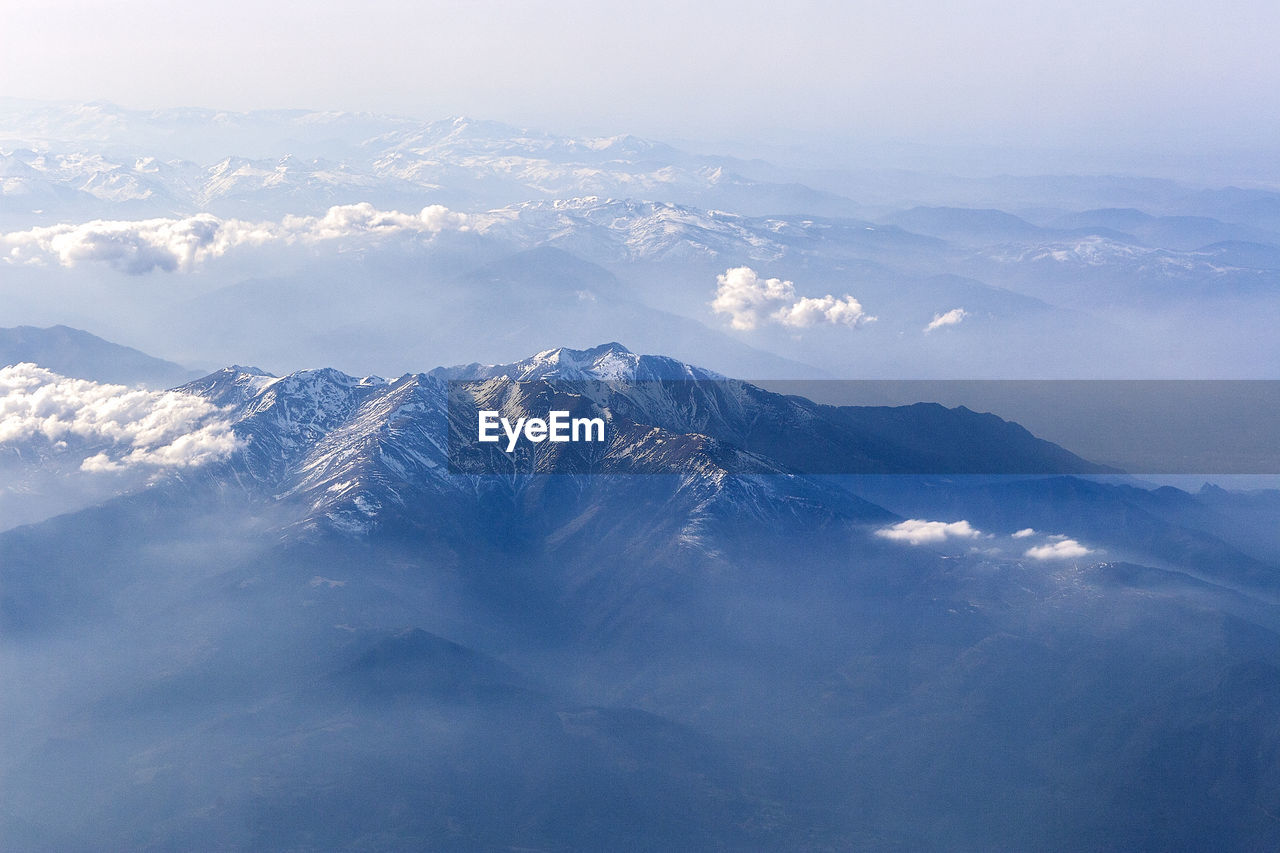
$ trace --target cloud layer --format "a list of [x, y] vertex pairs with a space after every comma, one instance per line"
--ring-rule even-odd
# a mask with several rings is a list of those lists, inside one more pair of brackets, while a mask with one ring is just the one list
[[0, 369], [0, 445], [43, 439], [57, 451], [83, 455], [80, 469], [89, 472], [119, 471], [128, 468], [158, 469], [187, 468], [226, 458], [239, 444], [224, 413], [201, 397], [175, 392], [154, 392], [64, 377], [33, 364], [25, 363]]
[[0, 256], [11, 263], [56, 263], [69, 267], [88, 261], [104, 262], [130, 274], [142, 274], [153, 270], [188, 271], [211, 258], [218, 257], [237, 247], [284, 243], [313, 243], [359, 236], [434, 235], [446, 230], [466, 230], [469, 217], [438, 205], [427, 206], [416, 214], [379, 210], [369, 203], [333, 206], [321, 217], [287, 216], [279, 222], [251, 222], [202, 214], [180, 219], [155, 219], [131, 221], [97, 220], [80, 224], [59, 224], [0, 235]]
[[858, 300], [847, 294], [839, 298], [829, 294], [821, 297], [797, 297], [794, 283], [775, 278], [761, 279], [753, 269], [744, 266], [730, 269], [717, 277], [717, 295], [710, 305], [715, 313], [729, 315], [733, 329], [751, 330], [766, 322], [792, 328], [804, 328], [820, 325], [844, 325], [853, 327], [876, 319], [867, 315]]
[[930, 521], [922, 519], [909, 519], [876, 531], [877, 536], [913, 545], [936, 544], [953, 539], [976, 539], [982, 536], [982, 532], [974, 528], [965, 520], [953, 522]]

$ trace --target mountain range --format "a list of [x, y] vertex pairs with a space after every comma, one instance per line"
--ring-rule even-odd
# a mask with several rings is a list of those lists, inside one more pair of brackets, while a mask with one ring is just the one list
[[[587, 139], [463, 117], [431, 121], [368, 114], [289, 111], [132, 110], [108, 104], [60, 104], [0, 103], [0, 324], [87, 327], [188, 364], [214, 365], [247, 360], [281, 373], [319, 364], [387, 375], [472, 358], [507, 363], [530, 351], [616, 339], [741, 376], [764, 378], [860, 377], [1011, 378], [1265, 378], [1277, 355], [1265, 321], [1280, 276], [1280, 195], [1264, 188], [1203, 188], [1138, 177], [1040, 176], [963, 177], [859, 168], [821, 169], [704, 153], [624, 134]], [[719, 277], [746, 266], [763, 283], [776, 279], [792, 301], [747, 318], [724, 307]], [[862, 312], [854, 323], [806, 313], [782, 323], [778, 310], [809, 300], [856, 300]]]
[[[985, 175], [873, 168], [863, 147], [815, 159], [797, 150], [753, 151], [618, 135], [578, 137], [465, 117], [432, 121], [365, 113], [129, 108], [0, 100], [0, 415], [0, 837], [1, 850], [1280, 850], [1279, 491], [1228, 491], [1215, 470], [1179, 489], [1139, 478], [1174, 466], [1262, 473], [1274, 411], [1272, 383], [1095, 382], [1101, 379], [1272, 379], [1280, 354], [1273, 318], [1280, 273], [1280, 193], [1273, 186], [1209, 186], [1134, 175]], [[481, 410], [519, 421], [562, 411], [604, 423], [603, 442], [478, 442]], [[829, 379], [929, 380], [858, 390]]]
[[[387, 379], [320, 369], [280, 376], [233, 366], [185, 384], [176, 395], [208, 404], [203, 436], [225, 421], [237, 441], [201, 464], [173, 464], [99, 504], [0, 533], [0, 662], [7, 682], [25, 686], [0, 696], [0, 837], [14, 849], [181, 848], [259, 849], [693, 847], [804, 849], [1151, 849], [1210, 844], [1248, 850], [1275, 842], [1277, 653], [1275, 599], [1280, 543], [1257, 522], [1278, 509], [1276, 494], [1139, 488], [994, 416], [936, 406], [832, 407], [770, 392], [683, 362], [607, 344], [583, 350], [555, 348], [509, 364], [470, 364]], [[531, 416], [558, 407], [608, 418], [607, 446], [477, 455], [472, 435], [478, 406]], [[60, 452], [136, 464], [115, 441], [83, 437]], [[1021, 474], [978, 474], [1003, 447]]]
[[175, 386], [193, 378], [198, 373], [173, 363], [152, 357], [138, 350], [109, 342], [82, 330], [59, 325], [46, 328], [27, 326], [0, 329], [0, 367], [30, 361], [60, 374], [105, 383], [144, 386], [157, 389]]

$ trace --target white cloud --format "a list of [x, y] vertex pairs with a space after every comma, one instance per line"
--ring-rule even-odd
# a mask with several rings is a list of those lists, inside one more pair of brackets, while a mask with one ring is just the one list
[[920, 519], [910, 519], [876, 531], [876, 535], [892, 540], [905, 542], [911, 545], [932, 544], [941, 543], [953, 538], [966, 539], [976, 539], [982, 536], [982, 532], [974, 528], [965, 520], [954, 522], [931, 521]]
[[286, 216], [280, 225], [288, 239], [300, 239], [308, 241], [332, 240], [365, 234], [419, 233], [434, 234], [447, 230], [461, 230], [466, 228], [468, 218], [466, 214], [452, 212], [440, 205], [432, 205], [415, 214], [379, 210], [367, 202], [331, 207], [323, 217], [308, 217]]
[[840, 300], [830, 294], [819, 298], [803, 297], [791, 305], [780, 308], [772, 315], [781, 325], [801, 328], [821, 324], [840, 324], [854, 326], [872, 319], [866, 316], [859, 302], [848, 294]]
[[1011, 534], [1012, 538], [1018, 539], [1031, 537], [1037, 532], [1032, 528], [1023, 528]]
[[97, 220], [80, 224], [59, 224], [0, 235], [0, 256], [11, 263], [44, 263], [52, 261], [68, 267], [87, 261], [104, 262], [133, 275], [157, 270], [186, 272], [211, 258], [220, 257], [236, 247], [265, 245], [271, 243], [311, 243], [349, 238], [364, 238], [405, 234], [434, 235], [446, 230], [466, 230], [469, 217], [435, 204], [416, 214], [377, 210], [369, 202], [331, 207], [323, 217], [287, 216], [280, 222], [251, 222], [200, 214], [186, 218], [125, 221]]
[[717, 277], [718, 286], [715, 299], [710, 303], [714, 313], [729, 315], [732, 328], [748, 331], [768, 321], [792, 328], [806, 328], [821, 324], [856, 326], [876, 319], [867, 315], [858, 300], [847, 294], [839, 298], [829, 294], [821, 297], [797, 297], [794, 283], [776, 278], [761, 279], [753, 269], [744, 266], [730, 269]]
[[1087, 548], [1074, 539], [1054, 537], [1055, 541], [1050, 544], [1034, 547], [1027, 550], [1024, 556], [1035, 560], [1072, 559], [1082, 557], [1095, 552]]
[[936, 314], [931, 322], [924, 328], [924, 332], [928, 333], [940, 328], [957, 325], [961, 323], [966, 317], [970, 316], [969, 312], [962, 308], [956, 308], [943, 313]]
[[240, 240], [236, 222], [225, 223], [212, 216], [204, 214], [180, 220], [158, 219], [135, 221], [94, 221], [78, 225], [62, 224], [6, 234], [0, 237], [0, 245], [7, 260], [17, 263], [43, 262], [51, 258], [64, 266], [72, 266], [85, 261], [105, 262], [130, 273], [143, 273], [155, 269], [170, 271], [188, 269], [208, 256], [220, 254]]
[[0, 445], [43, 438], [61, 452], [86, 454], [79, 467], [86, 472], [118, 471], [128, 468], [166, 469], [192, 467], [228, 457], [239, 443], [222, 411], [201, 397], [175, 392], [155, 392], [64, 377], [30, 363], [0, 368]]

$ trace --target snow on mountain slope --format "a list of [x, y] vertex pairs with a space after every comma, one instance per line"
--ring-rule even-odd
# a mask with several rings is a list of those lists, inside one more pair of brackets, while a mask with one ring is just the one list
[[334, 203], [368, 201], [384, 205], [425, 199], [473, 209], [538, 199], [592, 196], [662, 198], [713, 206], [734, 206], [754, 212], [807, 209], [823, 213], [849, 213], [852, 203], [802, 186], [763, 184], [731, 173], [729, 160], [694, 156], [659, 143], [624, 135], [601, 138], [567, 138], [464, 117], [431, 122], [359, 114], [282, 111], [239, 114], [200, 110], [131, 111], [104, 104], [68, 107], [0, 104], [0, 154], [11, 162], [1, 201], [10, 214], [48, 215], [60, 192], [72, 194], [59, 207], [64, 214], [84, 210], [67, 206], [81, 192], [83, 201], [99, 201], [98, 215], [107, 215], [110, 203], [131, 202], [149, 214], [206, 211], [233, 216], [291, 212], [315, 213]]
[[516, 363], [501, 365], [484, 365], [476, 364], [447, 368], [439, 368], [431, 373], [450, 380], [481, 380], [502, 376], [516, 381], [549, 380], [565, 382], [608, 382], [631, 383], [673, 380], [724, 381], [725, 377], [711, 371], [689, 365], [664, 356], [637, 355], [616, 341], [584, 350], [574, 350], [562, 347], [543, 351]]
[[[743, 517], [767, 521], [808, 506], [799, 516], [860, 518], [882, 512], [796, 473], [1002, 471], [1006, 465], [1022, 473], [1077, 473], [1101, 469], [996, 417], [940, 407], [834, 408], [776, 394], [666, 357], [635, 354], [613, 342], [581, 351], [557, 347], [513, 364], [443, 368], [390, 380], [352, 377], [331, 369], [304, 371], [277, 379], [249, 369], [229, 368], [181, 388], [228, 409], [243, 448], [224, 464], [208, 468], [214, 477], [229, 477], [275, 498], [301, 503], [300, 528], [354, 534], [405, 526], [438, 530], [494, 501], [515, 507], [557, 488], [536, 475], [669, 474], [674, 480], [643, 478], [626, 486], [610, 476], [582, 478], [569, 505], [579, 505], [589, 495], [624, 502], [627, 490], [658, 491], [685, 507], [686, 523], [697, 527], [712, 517], [737, 525]], [[523, 417], [545, 417], [551, 409], [569, 410], [574, 417], [601, 417], [608, 423], [604, 444], [521, 444], [514, 453], [476, 442], [479, 409], [497, 410], [512, 423]]]
[[1186, 251], [1135, 245], [1099, 235], [1075, 239], [994, 246], [971, 255], [964, 263], [976, 277], [1048, 299], [1063, 307], [1095, 307], [1099, 305], [1136, 305], [1149, 312], [1171, 311], [1186, 303], [1199, 307], [1200, 316], [1205, 318], [1223, 310], [1223, 305], [1238, 297], [1271, 300], [1278, 284], [1276, 270], [1232, 264], [1232, 258], [1213, 249]]
[[545, 380], [582, 396], [616, 415], [674, 432], [707, 434], [765, 457], [787, 469], [815, 473], [1099, 473], [1105, 470], [996, 416], [930, 404], [892, 407], [857, 406], [837, 407], [819, 405], [801, 397], [778, 395], [748, 383], [660, 356], [636, 355], [615, 342], [586, 350], [554, 349], [512, 365], [472, 365], [433, 372], [453, 380], [507, 378], [516, 381]]
[[[724, 429], [728, 417], [712, 422], [696, 412], [679, 413], [680, 397], [659, 391], [664, 384], [686, 380], [719, 383], [721, 376], [665, 358], [635, 355], [614, 343], [585, 351], [548, 350], [517, 364], [479, 369], [461, 368], [406, 375], [395, 380], [350, 377], [333, 370], [305, 371], [277, 379], [247, 368], [227, 368], [181, 388], [229, 409], [244, 448], [225, 464], [208, 469], [212, 477], [237, 479], [282, 500], [302, 502], [300, 529], [356, 534], [401, 525], [436, 527], [498, 494], [519, 502], [534, 486], [533, 472], [672, 474], [676, 481], [648, 480], [674, 491], [668, 496], [688, 505], [688, 525], [710, 513], [727, 520], [735, 516], [726, 503], [750, 508], [751, 518], [800, 501], [821, 515], [862, 513], [861, 503], [799, 478], [770, 482], [732, 476], [746, 472], [784, 474], [787, 468], [698, 430], [664, 428], [655, 424], [690, 425], [701, 421]], [[480, 457], [465, 454], [466, 446], [474, 443], [477, 407], [494, 405], [513, 417], [545, 415], [549, 399], [585, 412], [611, 419], [607, 447], [570, 448], [560, 457], [550, 456], [551, 444], [531, 456], [508, 457], [496, 448]], [[601, 383], [620, 390], [597, 401], [577, 392], [580, 381]], [[613, 492], [620, 487], [605, 478], [588, 478], [586, 490]], [[489, 475], [478, 478], [458, 473], [459, 468]], [[613, 414], [601, 402], [626, 408]]]
[[503, 234], [523, 244], [549, 243], [573, 251], [582, 251], [589, 258], [615, 261], [644, 260], [683, 260], [698, 256], [726, 256], [759, 260], [778, 260], [786, 251], [786, 245], [774, 238], [767, 228], [736, 214], [700, 210], [667, 202], [645, 202], [586, 196], [546, 202], [530, 202], [499, 209], [478, 217], [473, 227], [484, 233]]
[[1121, 266], [1143, 272], [1152, 272], [1167, 276], [1188, 277], [1192, 275], [1216, 275], [1232, 269], [1228, 266], [1213, 263], [1213, 255], [1209, 253], [1177, 251], [1139, 246], [1098, 236], [1093, 236], [1074, 240], [1015, 244], [992, 249], [988, 254], [991, 259], [1003, 264], [1057, 264], [1065, 266], [1086, 267]]

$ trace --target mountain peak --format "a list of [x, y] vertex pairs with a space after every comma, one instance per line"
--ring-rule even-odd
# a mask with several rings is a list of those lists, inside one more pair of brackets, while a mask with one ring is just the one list
[[607, 356], [634, 355], [626, 346], [615, 341], [602, 344], [582, 350], [578, 350], [567, 347], [559, 347], [541, 351], [526, 361], [536, 361], [552, 359], [562, 363], [568, 362], [579, 363], [585, 360], [591, 360]]
[[619, 342], [613, 341], [582, 351], [583, 355], [591, 357], [607, 354], [618, 354], [633, 355], [632, 351]]
[[279, 377], [255, 366], [240, 365], [236, 364], [223, 369], [225, 372], [270, 378], [274, 379]]
[[641, 358], [620, 343], [611, 342], [583, 350], [577, 350], [564, 347], [546, 350], [513, 365], [518, 379], [548, 378], [552, 375], [561, 379], [617, 380], [632, 377]]

